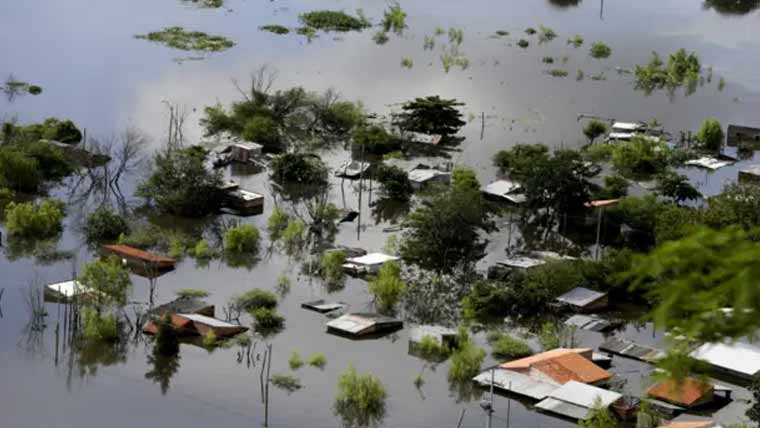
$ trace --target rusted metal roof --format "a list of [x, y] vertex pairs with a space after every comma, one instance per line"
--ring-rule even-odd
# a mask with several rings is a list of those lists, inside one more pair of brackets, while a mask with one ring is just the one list
[[528, 370], [533, 364], [568, 354], [591, 354], [592, 350], [591, 348], [558, 348], [528, 357], [504, 363], [500, 365], [501, 368], [515, 370]]
[[559, 384], [565, 384], [571, 381], [575, 381], [588, 384], [592, 384], [606, 380], [611, 379], [611, 374], [584, 357], [575, 353], [568, 353], [557, 357], [540, 361], [531, 365], [531, 368], [539, 371], [552, 379]]
[[138, 260], [162, 266], [174, 266], [177, 260], [167, 257], [161, 256], [135, 248], [124, 245], [105, 245], [104, 249], [124, 257]]
[[689, 407], [694, 405], [700, 402], [713, 393], [714, 389], [713, 385], [688, 376], [683, 382], [679, 383], [672, 380], [666, 380], [658, 383], [650, 387], [647, 392], [649, 396], [678, 405]]
[[720, 426], [715, 424], [715, 422], [711, 421], [684, 421], [680, 422], [671, 422], [665, 425], [661, 425], [661, 426], [657, 428], [720, 428]]
[[620, 202], [621, 199], [612, 199], [608, 200], [595, 200], [587, 202], [583, 205], [589, 208], [593, 208], [606, 207], [615, 205]]

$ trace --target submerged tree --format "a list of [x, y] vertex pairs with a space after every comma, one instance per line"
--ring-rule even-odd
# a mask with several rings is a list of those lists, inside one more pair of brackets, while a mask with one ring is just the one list
[[341, 418], [345, 428], [354, 428], [375, 427], [380, 425], [385, 415], [385, 402], [387, 394], [382, 383], [378, 378], [371, 374], [361, 375], [357, 374], [353, 366], [349, 365], [348, 370], [339, 376], [338, 387], [333, 408], [335, 414]]
[[657, 189], [662, 195], [670, 198], [679, 203], [688, 200], [696, 200], [702, 197], [701, 193], [692, 186], [689, 181], [688, 178], [671, 170], [667, 171], [656, 176], [657, 185]]
[[712, 152], [717, 153], [721, 150], [724, 140], [724, 134], [720, 122], [715, 118], [704, 120], [700, 128], [695, 136], [701, 149]]
[[381, 312], [387, 312], [392, 311], [397, 302], [401, 299], [406, 291], [407, 285], [402, 279], [400, 266], [394, 262], [387, 262], [380, 269], [377, 276], [369, 281], [369, 292], [375, 296], [376, 302], [378, 307]]
[[429, 96], [424, 98], [417, 98], [402, 105], [402, 112], [395, 115], [394, 122], [403, 130], [427, 134], [454, 135], [467, 123], [462, 118], [462, 114], [458, 108], [465, 104], [454, 99], [443, 99], [438, 96]]

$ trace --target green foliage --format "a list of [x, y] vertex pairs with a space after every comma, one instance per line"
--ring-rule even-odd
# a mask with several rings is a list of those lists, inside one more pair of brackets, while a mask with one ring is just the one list
[[255, 254], [258, 250], [260, 235], [258, 230], [254, 225], [246, 224], [242, 224], [227, 230], [224, 236], [225, 250], [231, 253], [238, 254]]
[[608, 408], [602, 404], [601, 400], [598, 396], [594, 402], [593, 406], [589, 410], [588, 414], [585, 419], [579, 421], [579, 426], [582, 428], [615, 428], [619, 425], [618, 421]]
[[525, 30], [525, 33], [529, 35], [533, 35], [537, 33], [538, 32], [534, 29], [535, 28], [529, 27]]
[[313, 28], [318, 30], [346, 32], [349, 31], [360, 31], [371, 26], [370, 23], [360, 12], [358, 18], [341, 11], [323, 10], [300, 14], [299, 19], [304, 26]]
[[328, 171], [326, 166], [319, 157], [313, 155], [301, 153], [286, 153], [276, 157], [271, 161], [272, 176], [275, 181], [282, 183], [293, 183], [316, 184], [326, 183], [327, 179]]
[[583, 45], [584, 41], [584, 38], [580, 35], [575, 35], [575, 36], [569, 39], [568, 40], [568, 44], [572, 44], [575, 48], [578, 48]]
[[13, 191], [9, 189], [1, 187], [0, 188], [0, 211], [4, 210], [8, 203], [10, 203], [14, 197], [15, 196]]
[[600, 200], [621, 198], [627, 195], [627, 190], [630, 182], [620, 175], [604, 176], [604, 187], [596, 192], [595, 190], [593, 197]]
[[288, 28], [281, 25], [271, 24], [267, 25], [259, 26], [259, 30], [263, 31], [267, 31], [275, 34], [282, 35], [287, 34], [291, 31]]
[[533, 352], [529, 345], [524, 341], [507, 334], [497, 331], [493, 331], [488, 334], [487, 339], [492, 348], [492, 356], [495, 358], [511, 360], [517, 359], [532, 355]]
[[539, 43], [543, 43], [551, 41], [557, 37], [557, 35], [553, 29], [541, 25], [539, 28]]
[[156, 329], [154, 352], [161, 356], [171, 356], [176, 355], [179, 351], [179, 339], [176, 331], [172, 325], [168, 315], [155, 321]]
[[493, 230], [486, 202], [479, 191], [451, 189], [426, 196], [423, 204], [416, 208], [405, 220], [405, 229], [399, 252], [404, 261], [410, 264], [415, 264], [425, 269], [441, 272], [451, 272], [458, 269], [468, 270], [482, 257], [485, 244], [480, 232]]
[[262, 332], [266, 332], [278, 330], [284, 325], [285, 318], [280, 315], [274, 309], [262, 307], [251, 311], [254, 318], [256, 329]]
[[322, 369], [326, 366], [327, 362], [327, 359], [324, 353], [314, 353], [309, 357], [308, 362], [309, 365], [317, 368]]
[[652, 407], [648, 400], [642, 400], [640, 404], [639, 410], [637, 414], [636, 424], [636, 428], [656, 428], [660, 426], [662, 422], [662, 419], [657, 410]]
[[602, 59], [607, 58], [612, 54], [612, 49], [607, 45], [604, 42], [598, 41], [593, 43], [590, 49], [590, 54], [593, 58], [598, 59]]
[[760, 225], [760, 187], [752, 184], [729, 184], [720, 195], [713, 196], [708, 199], [708, 206], [704, 211], [702, 217], [705, 224], [714, 228], [722, 228], [734, 225], [738, 225], [748, 230]]
[[42, 122], [24, 126], [9, 124], [10, 128], [6, 133], [11, 135], [10, 142], [16, 142], [35, 143], [41, 140], [45, 140], [56, 141], [67, 144], [74, 144], [79, 143], [82, 139], [82, 133], [71, 120], [62, 120], [52, 117], [46, 119]]
[[370, 427], [379, 425], [385, 414], [385, 402], [387, 394], [383, 385], [379, 378], [371, 374], [361, 375], [357, 374], [353, 366], [349, 365], [348, 370], [339, 376], [337, 391], [333, 407], [335, 414], [341, 417], [344, 427]]
[[129, 273], [123, 265], [118, 257], [113, 256], [108, 258], [96, 260], [90, 263], [85, 263], [82, 267], [81, 272], [77, 280], [84, 286], [93, 289], [95, 293], [94, 305], [100, 306], [111, 304], [118, 306], [122, 306], [126, 304], [132, 286], [132, 282]]
[[453, 99], [443, 99], [438, 96], [430, 96], [423, 98], [417, 98], [402, 105], [402, 112], [394, 116], [394, 122], [401, 128], [407, 131], [417, 132], [426, 134], [454, 135], [467, 123], [462, 120], [462, 113], [457, 109], [465, 104]]
[[396, 166], [381, 164], [376, 171], [375, 178], [382, 187], [386, 196], [391, 199], [403, 201], [409, 200], [413, 192], [413, 188], [406, 171]]
[[419, 375], [418, 373], [413, 382], [413, 383], [416, 388], [419, 389], [425, 384], [425, 381], [421, 373]]
[[431, 36], [425, 36], [424, 40], [423, 49], [426, 50], [433, 50], [435, 46], [435, 38]]
[[760, 274], [760, 268], [755, 261], [760, 255], [760, 245], [757, 241], [757, 232], [747, 232], [738, 227], [731, 227], [718, 231], [701, 227], [682, 239], [666, 242], [648, 254], [637, 257], [632, 267], [624, 275], [635, 287], [646, 291], [648, 299], [655, 304], [650, 314], [657, 327], [670, 331], [677, 331], [683, 336], [698, 343], [719, 342], [725, 339], [736, 339], [755, 332], [760, 324], [755, 302], [760, 298], [760, 291], [754, 286], [755, 280]]
[[292, 219], [283, 231], [281, 235], [280, 240], [285, 248], [285, 252], [289, 255], [294, 255], [303, 251], [306, 241], [307, 225], [300, 219]]
[[399, 265], [394, 262], [387, 262], [380, 268], [377, 276], [369, 281], [368, 288], [369, 292], [375, 296], [378, 309], [382, 312], [392, 311], [397, 302], [401, 299], [406, 291], [407, 287], [406, 283], [401, 278], [401, 270]]
[[277, 298], [275, 294], [267, 290], [255, 288], [245, 292], [241, 295], [233, 297], [232, 301], [234, 306], [235, 306], [241, 310], [249, 311], [250, 312], [260, 308], [274, 309], [277, 305]]
[[724, 138], [724, 134], [720, 122], [716, 119], [712, 118], [703, 121], [700, 128], [695, 136], [697, 141], [698, 141], [701, 149], [715, 153], [719, 152], [723, 144]]
[[451, 351], [448, 347], [442, 344], [433, 336], [426, 335], [425, 334], [417, 345], [417, 348], [421, 357], [426, 360], [431, 361], [435, 361], [445, 359]]
[[677, 202], [681, 202], [687, 200], [696, 200], [702, 197], [701, 193], [691, 185], [688, 178], [671, 170], [664, 171], [656, 176], [657, 190], [662, 195], [672, 199]]
[[745, 414], [749, 420], [756, 424], [760, 423], [760, 376], [756, 374], [749, 389], [752, 392], [753, 398], [751, 406], [747, 409]]
[[292, 284], [290, 278], [285, 273], [281, 273], [277, 278], [276, 287], [277, 292], [280, 297], [286, 296], [290, 291]]
[[6, 229], [10, 235], [29, 238], [47, 238], [55, 236], [62, 231], [62, 221], [64, 217], [64, 206], [63, 202], [52, 199], [46, 199], [38, 204], [32, 202], [20, 203], [10, 202], [6, 207], [5, 213], [6, 217]]
[[123, 234], [129, 234], [129, 226], [124, 218], [105, 206], [101, 206], [93, 212], [87, 217], [84, 229], [87, 241], [94, 242], [115, 241]]
[[44, 141], [35, 141], [26, 143], [22, 147], [26, 156], [36, 161], [43, 179], [50, 181], [57, 181], [72, 174], [75, 170], [74, 166], [66, 158], [63, 149]]
[[608, 128], [605, 123], [595, 119], [593, 119], [587, 123], [583, 130], [584, 135], [589, 139], [589, 142], [593, 142], [597, 138], [607, 132]]
[[183, 298], [203, 298], [208, 297], [210, 293], [207, 290], [188, 288], [184, 288], [186, 289], [181, 289], [176, 291], [175, 293], [178, 297]]
[[560, 347], [569, 348], [574, 348], [578, 345], [575, 339], [575, 333], [576, 327], [574, 326], [569, 327], [563, 324], [559, 324], [549, 321], [542, 324], [537, 334], [540, 343], [544, 351], [546, 351]]
[[141, 224], [136, 227], [132, 227], [128, 235], [123, 234], [119, 235], [118, 244], [125, 245], [141, 249], [148, 249], [156, 247], [160, 244], [163, 231], [157, 226]]
[[645, 178], [663, 171], [668, 167], [669, 160], [668, 158], [670, 149], [661, 141], [636, 135], [629, 141], [622, 141], [614, 144], [612, 154], [612, 162], [617, 171], [626, 177], [639, 178]]
[[193, 51], [214, 52], [227, 50], [236, 44], [223, 36], [210, 35], [203, 32], [193, 31], [186, 31], [182, 27], [176, 26], [174, 27], [168, 27], [161, 31], [153, 32], [143, 35], [136, 35], [135, 38], [160, 43], [175, 49]]
[[480, 183], [478, 180], [477, 175], [473, 169], [468, 167], [455, 167], [452, 173], [452, 185], [455, 190], [460, 191], [480, 191]]
[[320, 274], [327, 284], [333, 287], [341, 286], [345, 279], [342, 265], [344, 264], [347, 256], [345, 250], [328, 250], [323, 253], [320, 259]]
[[464, 319], [469, 321], [493, 319], [502, 316], [507, 313], [508, 309], [511, 304], [510, 297], [510, 291], [506, 284], [494, 281], [478, 280], [473, 283], [468, 295], [463, 298], [462, 303], [462, 314]]
[[38, 192], [43, 180], [42, 174], [39, 168], [39, 163], [34, 159], [27, 156], [21, 151], [11, 147], [4, 146], [0, 148], [0, 186], [16, 191], [30, 193]]
[[552, 70], [548, 70], [548, 74], [554, 77], [564, 77], [568, 76], [569, 72], [567, 70], [561, 69], [550, 69]]
[[376, 44], [381, 45], [386, 44], [389, 40], [389, 36], [388, 38], [387, 32], [381, 31], [377, 31], [373, 36], [373, 40]]
[[517, 144], [508, 150], [501, 150], [494, 155], [493, 162], [502, 174], [509, 174], [513, 179], [520, 180], [529, 177], [532, 166], [545, 160], [548, 156], [548, 147], [541, 144]]
[[304, 362], [301, 359], [299, 353], [296, 351], [292, 351], [291, 356], [288, 362], [289, 366], [291, 370], [296, 370], [303, 366]]
[[196, 243], [191, 252], [192, 256], [199, 260], [210, 260], [214, 258], [218, 255], [216, 250], [214, 250], [206, 239], [201, 239]]
[[401, 150], [402, 146], [402, 140], [398, 137], [385, 130], [385, 128], [379, 125], [369, 125], [356, 128], [353, 134], [353, 144], [360, 152], [363, 148], [368, 154], [382, 155]]
[[411, 57], [403, 57], [401, 61], [401, 66], [408, 69], [411, 69], [413, 66], [414, 65], [413, 60]]
[[202, 346], [205, 348], [210, 349], [214, 348], [217, 344], [217, 340], [218, 340], [217, 336], [213, 330], [209, 330], [206, 334], [202, 336]]
[[314, 28], [306, 26], [302, 27], [300, 27], [296, 29], [297, 34], [302, 35], [306, 37], [308, 42], [310, 43], [316, 36], [317, 38], [316, 31]]
[[105, 342], [115, 342], [119, 340], [120, 330], [118, 321], [113, 314], [100, 314], [97, 310], [86, 307], [82, 311], [83, 337], [89, 340]]
[[384, 18], [382, 22], [383, 30], [387, 32], [392, 30], [395, 33], [400, 35], [406, 27], [405, 21], [407, 14], [401, 7], [398, 2], [393, 2], [384, 12]]
[[302, 386], [299, 379], [293, 376], [289, 375], [273, 375], [270, 379], [271, 383], [276, 387], [290, 393], [302, 388]]
[[290, 217], [284, 210], [277, 206], [275, 206], [267, 222], [267, 228], [270, 238], [273, 242], [279, 240], [283, 231], [287, 228], [288, 224], [290, 221]]
[[657, 89], [661, 89], [666, 88], [671, 91], [687, 82], [693, 83], [698, 80], [701, 69], [700, 61], [694, 52], [688, 53], [683, 48], [669, 55], [667, 67], [657, 53], [653, 52], [649, 63], [645, 66], [637, 65], [635, 69], [636, 87], [648, 94]]
[[554, 58], [550, 56], [546, 56], [542, 58], [542, 62], [545, 64], [553, 64], [554, 62]]
[[468, 381], [477, 375], [486, 356], [486, 351], [483, 349], [474, 345], [465, 328], [461, 326], [459, 330], [457, 347], [453, 352], [451, 356], [451, 362], [448, 373], [449, 380], [462, 382]]
[[205, 166], [205, 150], [192, 147], [181, 150], [170, 150], [158, 152], [154, 157], [152, 172], [149, 178], [138, 186], [137, 195], [154, 202], [160, 211], [171, 214], [190, 217], [200, 217], [216, 211], [221, 203], [221, 194], [219, 190], [222, 184], [221, 171], [210, 172]]
[[519, 39], [517, 43], [517, 46], [524, 49], [528, 48], [530, 44], [527, 40], [523, 39]]

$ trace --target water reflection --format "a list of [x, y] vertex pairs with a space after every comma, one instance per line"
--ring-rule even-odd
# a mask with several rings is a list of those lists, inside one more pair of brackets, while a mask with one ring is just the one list
[[706, 9], [711, 9], [722, 15], [744, 15], [754, 11], [760, 7], [760, 0], [705, 0], [702, 6]]

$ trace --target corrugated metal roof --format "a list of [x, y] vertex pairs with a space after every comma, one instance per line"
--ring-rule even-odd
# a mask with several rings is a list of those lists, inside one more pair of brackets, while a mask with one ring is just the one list
[[732, 164], [734, 163], [730, 161], [721, 160], [711, 157], [701, 157], [701, 158], [690, 160], [685, 162], [686, 165], [700, 167], [712, 170], [716, 170]]
[[585, 419], [589, 413], [589, 408], [577, 405], [552, 398], [547, 398], [537, 403], [535, 407], [545, 411], [562, 415], [574, 419]]
[[190, 314], [184, 313], [182, 314], [177, 314], [177, 316], [187, 319], [191, 321], [196, 322], [207, 325], [213, 327], [239, 327], [239, 325], [229, 323], [219, 319], [206, 316], [198, 314]]
[[713, 392], [713, 385], [688, 376], [680, 383], [670, 380], [666, 380], [653, 385], [647, 390], [647, 394], [655, 398], [679, 405], [689, 407], [703, 400], [705, 396]]
[[146, 251], [124, 245], [105, 245], [104, 248], [111, 251], [124, 256], [139, 259], [150, 262], [172, 264], [176, 263], [175, 259], [157, 255]]
[[421, 325], [411, 329], [409, 339], [411, 342], [418, 343], [422, 341], [424, 337], [428, 336], [432, 337], [440, 344], [444, 343], [444, 337], [455, 337], [457, 333], [455, 330], [442, 326], [427, 325]]
[[[493, 375], [494, 379], [494, 388], [496, 388], [532, 398], [537, 400], [541, 400], [547, 397], [558, 386], [537, 380], [527, 375], [510, 370], [496, 368]], [[480, 373], [473, 380], [481, 385], [486, 386], [490, 386], [491, 382], [491, 370]]]
[[350, 314], [346, 314], [328, 322], [326, 327], [356, 335], [362, 334], [366, 330], [378, 324], [395, 324], [400, 322], [398, 320], [378, 314], [364, 313], [354, 313]]
[[531, 365], [532, 368], [541, 372], [558, 383], [565, 384], [571, 381], [576, 381], [584, 383], [596, 383], [611, 378], [611, 374], [584, 357], [574, 352], [537, 362]]
[[498, 180], [489, 184], [482, 189], [484, 193], [507, 199], [514, 203], [520, 203], [525, 202], [526, 198], [524, 194], [518, 193], [522, 186], [518, 183], [501, 179], [503, 180]]
[[700, 360], [702, 360], [720, 368], [724, 368], [748, 376], [753, 376], [760, 371], [760, 348], [748, 344], [740, 343], [736, 343], [731, 345], [723, 344], [706, 344], [701, 346], [691, 353], [691, 357]]
[[593, 331], [598, 332], [605, 330], [610, 327], [610, 323], [603, 319], [593, 316], [578, 314], [572, 316], [565, 321], [566, 325], [574, 326], [581, 329]]
[[92, 288], [85, 286], [77, 281], [73, 280], [72, 281], [60, 282], [62, 283], [49, 284], [46, 286], [49, 290], [68, 298], [78, 295], [95, 292]]
[[544, 352], [520, 359], [504, 363], [500, 365], [500, 368], [517, 370], [518, 369], [528, 369], [532, 364], [564, 355], [569, 354], [575, 354], [592, 353], [592, 348], [559, 348]]
[[603, 389], [590, 385], [574, 381], [570, 381], [552, 392], [549, 397], [572, 404], [583, 407], [589, 408], [593, 407], [595, 400], [600, 399], [602, 405], [606, 407], [620, 399], [622, 395], [616, 392]]
[[579, 307], [585, 307], [605, 297], [606, 293], [599, 292], [583, 287], [577, 287], [572, 290], [558, 297], [556, 300], [563, 303]]
[[539, 259], [523, 256], [516, 256], [505, 260], [497, 262], [497, 264], [509, 267], [519, 268], [526, 269], [542, 265], [547, 263], [546, 261]]
[[346, 262], [359, 265], [363, 265], [367, 266], [384, 264], [386, 262], [399, 260], [399, 257], [389, 255], [381, 253], [371, 253], [360, 257], [350, 258], [346, 260]]

